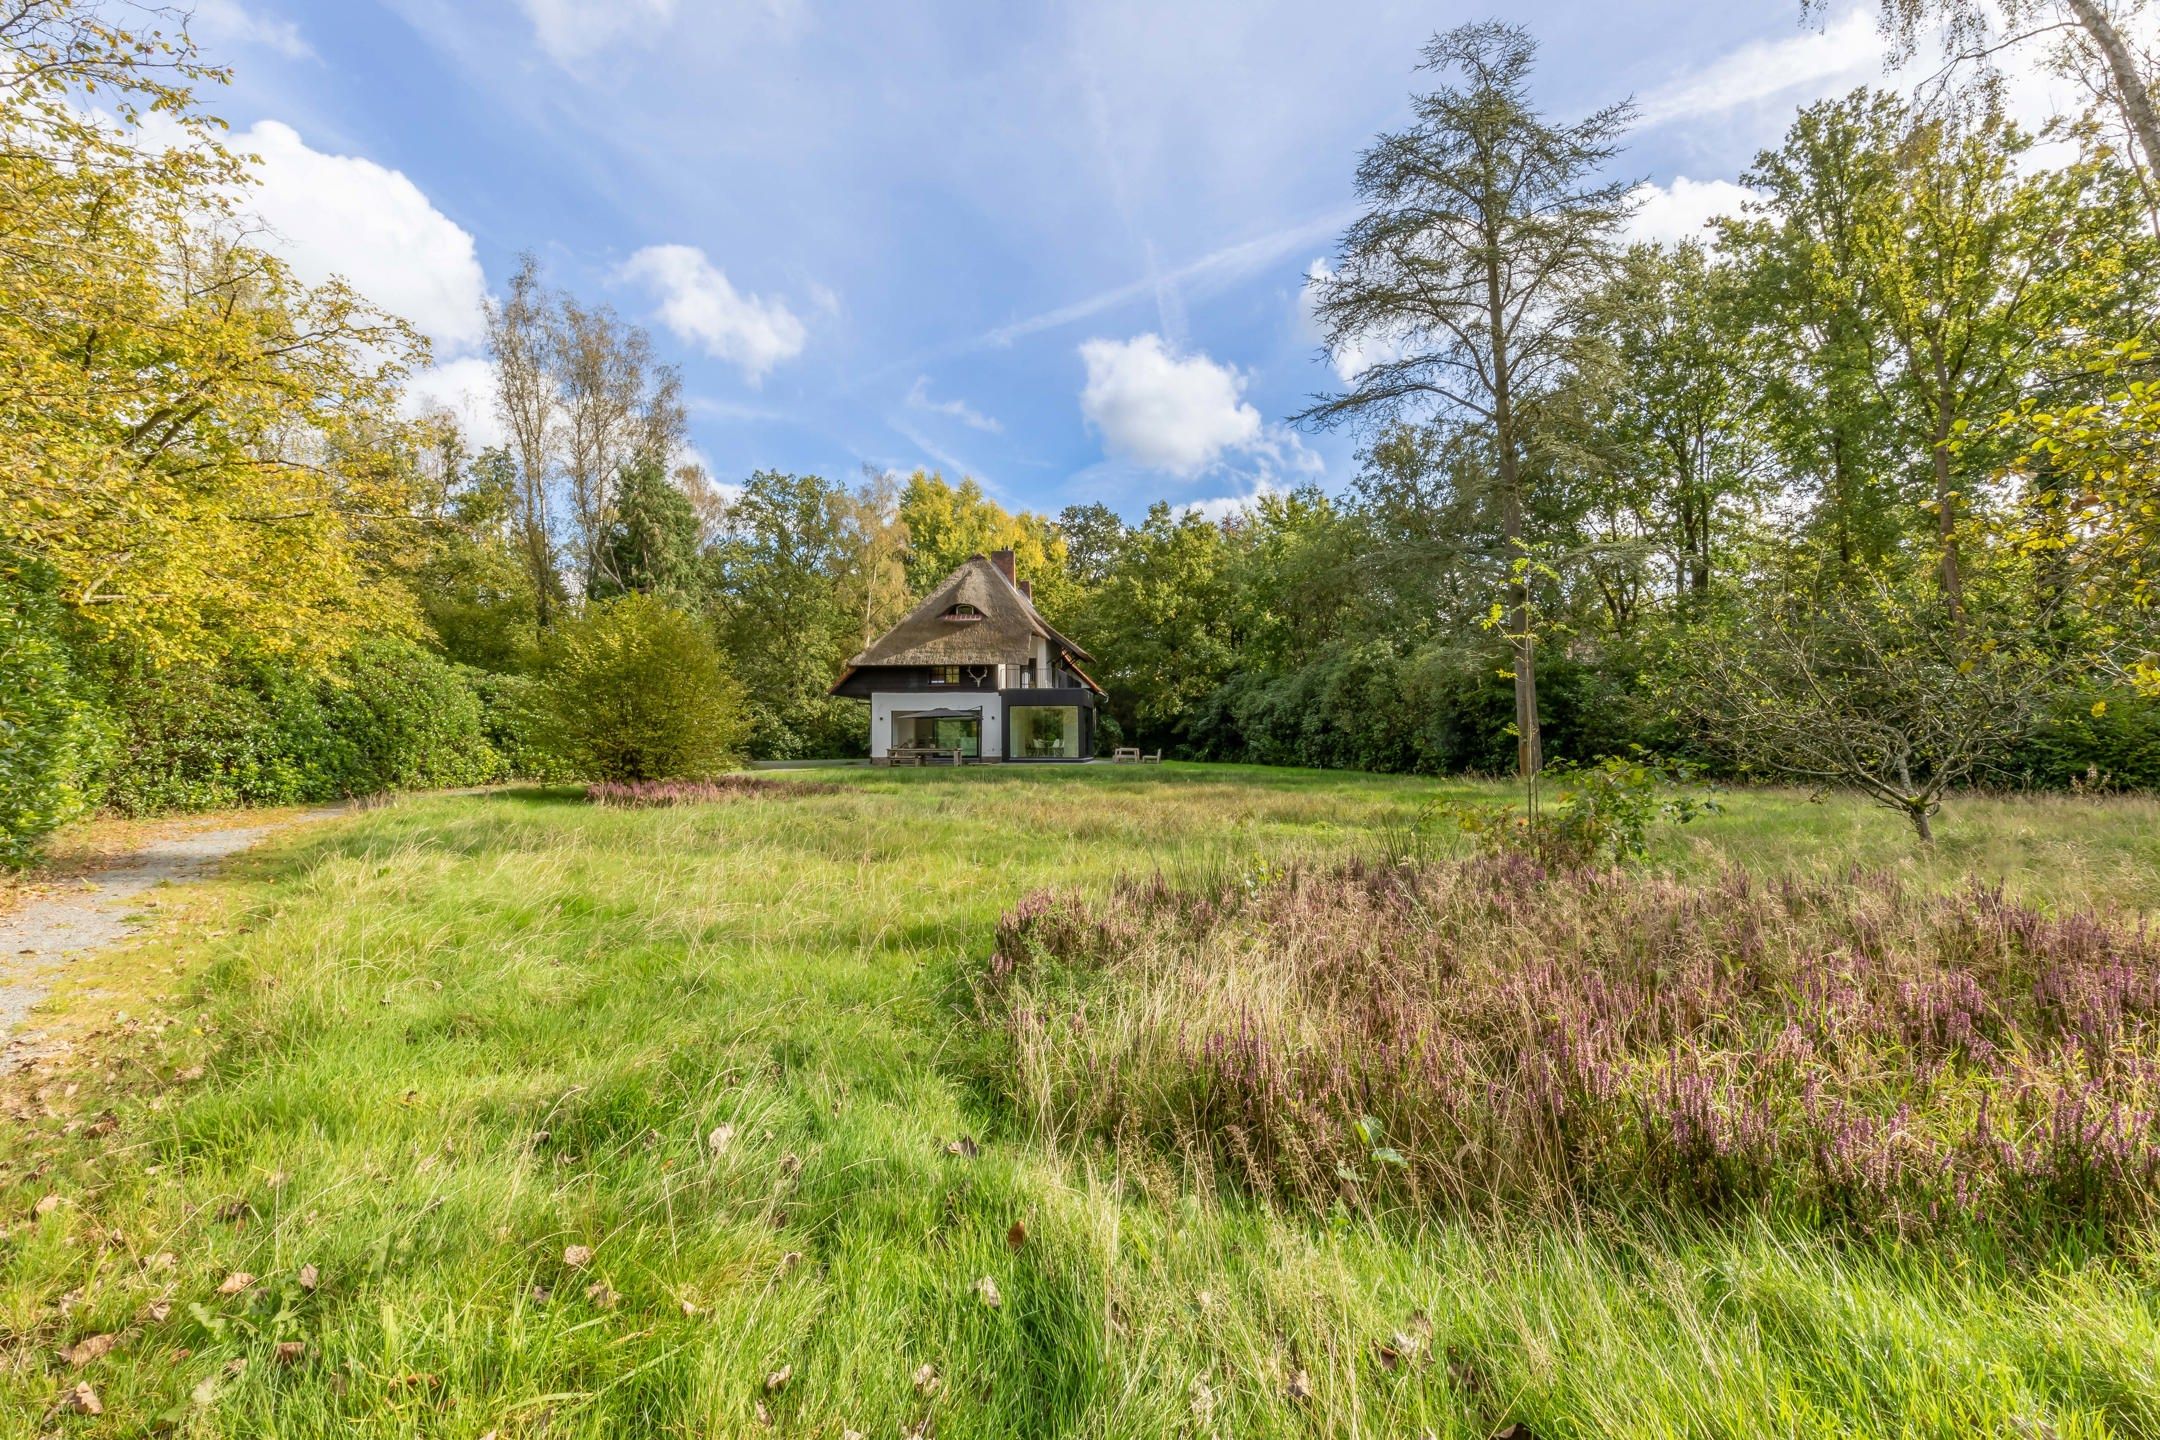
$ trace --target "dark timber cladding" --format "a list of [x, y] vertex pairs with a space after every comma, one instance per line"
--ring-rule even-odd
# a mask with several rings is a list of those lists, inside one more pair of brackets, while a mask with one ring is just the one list
[[[1004, 549], [989, 556], [974, 555], [945, 578], [901, 620], [852, 659], [831, 688], [831, 693], [872, 702], [872, 759], [908, 758], [909, 753], [947, 748], [958, 734], [971, 759], [1083, 759], [1092, 753], [1100, 688], [1081, 666], [1093, 660], [1086, 650], [1051, 626], [1033, 604], [1032, 587], [1015, 576], [1013, 552]], [[949, 722], [970, 718], [981, 723], [956, 732]]]

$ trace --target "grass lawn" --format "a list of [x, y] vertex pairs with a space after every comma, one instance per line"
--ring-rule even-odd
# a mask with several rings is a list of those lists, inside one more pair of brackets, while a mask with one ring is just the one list
[[[1400, 778], [1175, 766], [803, 774], [833, 791], [680, 810], [612, 811], [540, 790], [409, 801], [283, 837], [180, 901], [152, 943], [101, 963], [61, 1003], [109, 1017], [64, 1069], [17, 1080], [0, 1134], [0, 1434], [599, 1436], [1487, 1436], [1513, 1423], [1535, 1437], [1813, 1435], [2082, 1437], [2160, 1432], [2160, 1254], [2004, 1256], [1820, 1237], [1757, 1223], [1627, 1229], [1301, 1216], [1191, 1186], [1175, 1173], [1037, 1148], [981, 1083], [981, 1047], [953, 978], [985, 953], [1000, 913], [1041, 884], [1101, 888], [1122, 871], [1212, 874], [1367, 846], [1441, 787]], [[1939, 850], [1920, 858], [1896, 818], [1848, 800], [1761, 793], [1666, 839], [1657, 864], [1680, 871], [1902, 869], [1914, 885], [1948, 887], [1974, 873], [2044, 902], [2160, 911], [2160, 805], [2150, 801], [1964, 800], [1943, 817]]]

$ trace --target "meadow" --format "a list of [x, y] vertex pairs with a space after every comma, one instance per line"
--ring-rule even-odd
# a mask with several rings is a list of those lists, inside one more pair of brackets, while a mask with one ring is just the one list
[[[1384, 1186], [1371, 1163], [1337, 1185], [1283, 1184], [1100, 1114], [1033, 1103], [1109, 1046], [1097, 1029], [1031, 1055], [986, 975], [1031, 912], [1105, 918], [1128, 892], [1268, 898], [1291, 877], [1375, 859], [1431, 797], [1503, 794], [1471, 783], [1176, 764], [1145, 768], [819, 773], [702, 806], [600, 807], [563, 788], [407, 800], [275, 840], [217, 881], [171, 897], [149, 942], [83, 969], [59, 1002], [80, 1040], [66, 1062], [7, 1081], [0, 1133], [0, 1435], [885, 1436], [1494, 1436], [2132, 1436], [2160, 1431], [2160, 1254], [2141, 1214], [2017, 1235], [1829, 1220], [1807, 1205], [1463, 1202], [1405, 1119], [1359, 1145], [1399, 1150], [1428, 1187]], [[1895, 818], [1846, 799], [1770, 791], [1724, 796], [1721, 811], [1659, 838], [1645, 885], [1893, 887], [1924, 909], [1986, 886], [2041, 919], [2099, 915], [2128, 934], [2160, 909], [2160, 803], [2145, 799], [1973, 798], [1954, 801], [1926, 854]], [[1211, 954], [1154, 940], [1114, 957], [1138, 971], [1122, 989], [1041, 991], [1089, 1022], [1122, 1016], [1153, 977]]]

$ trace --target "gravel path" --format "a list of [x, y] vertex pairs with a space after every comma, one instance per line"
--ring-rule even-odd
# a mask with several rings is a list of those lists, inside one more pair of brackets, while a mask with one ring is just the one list
[[171, 835], [109, 862], [81, 884], [60, 893], [39, 897], [0, 917], [0, 1041], [0, 1074], [35, 1058], [35, 1036], [21, 1031], [28, 1014], [45, 998], [68, 964], [123, 940], [139, 929], [136, 901], [159, 884], [191, 881], [212, 872], [222, 860], [246, 849], [271, 834], [294, 825], [347, 813], [348, 806], [324, 807], [262, 824]]

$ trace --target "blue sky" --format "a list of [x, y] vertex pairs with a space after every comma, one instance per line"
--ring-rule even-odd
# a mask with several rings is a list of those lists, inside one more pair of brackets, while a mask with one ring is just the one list
[[[1301, 281], [1349, 218], [1358, 149], [1404, 119], [1418, 47], [1436, 29], [1493, 11], [1461, 3], [1108, 0], [1063, 4], [648, 0], [196, 0], [195, 35], [237, 78], [210, 102], [264, 163], [256, 206], [303, 275], [341, 274], [434, 337], [439, 365], [419, 386], [489, 433], [479, 306], [529, 248], [554, 279], [647, 325], [685, 374], [694, 449], [719, 482], [771, 467], [853, 478], [863, 465], [972, 474], [1006, 504], [1044, 510], [1095, 499], [1135, 516], [1155, 497], [1219, 508], [1266, 485], [1347, 482], [1354, 442], [1292, 433], [1281, 420], [1336, 379], [1305, 318]], [[1801, 103], [1876, 78], [1881, 47], [1866, 9], [1842, 5], [1808, 29], [1792, 4], [1543, 1], [1506, 7], [1542, 39], [1541, 96], [1561, 116], [1633, 94], [1646, 112], [1621, 165], [1647, 184], [1639, 232], [1675, 237], [1740, 198], [1734, 180]]]

